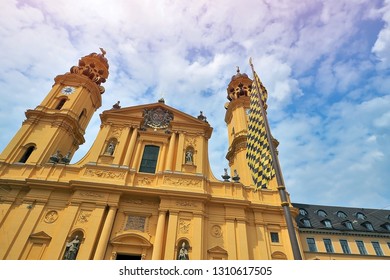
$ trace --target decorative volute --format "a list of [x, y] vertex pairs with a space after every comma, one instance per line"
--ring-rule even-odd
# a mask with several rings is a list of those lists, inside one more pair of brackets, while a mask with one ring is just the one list
[[104, 83], [108, 77], [109, 73], [108, 69], [109, 69], [108, 61], [105, 57], [106, 51], [100, 47], [102, 54], [92, 53], [83, 57], [79, 61], [78, 66], [71, 67], [70, 72], [74, 74], [82, 75], [87, 77], [99, 86], [100, 93], [103, 94], [105, 90], [101, 83]]

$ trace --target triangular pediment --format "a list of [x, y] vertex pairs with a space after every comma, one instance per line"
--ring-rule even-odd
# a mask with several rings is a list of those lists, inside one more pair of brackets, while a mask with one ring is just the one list
[[34, 233], [29, 236], [30, 239], [36, 239], [47, 240], [51, 240], [52, 237], [48, 235], [48, 234], [43, 231], [39, 231], [41, 232]]
[[208, 252], [208, 253], [219, 254], [227, 254], [227, 251], [221, 247], [220, 246], [216, 246], [214, 247], [209, 249]]
[[130, 107], [114, 108], [104, 111], [100, 116], [103, 123], [107, 122], [113, 124], [113, 125], [117, 124], [130, 123], [134, 125], [141, 125], [145, 123], [145, 112], [155, 112], [159, 113], [164, 112], [172, 116], [169, 120], [169, 126], [173, 129], [188, 127], [202, 130], [206, 130], [211, 132], [212, 129], [209, 124], [205, 119], [200, 119], [169, 106], [162, 102], [155, 103], [135, 106]]

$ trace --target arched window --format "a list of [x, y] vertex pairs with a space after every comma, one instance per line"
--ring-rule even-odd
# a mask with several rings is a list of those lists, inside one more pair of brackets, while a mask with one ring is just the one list
[[359, 212], [355, 214], [358, 219], [365, 220], [366, 218], [366, 217], [363, 213]]
[[299, 209], [299, 214], [303, 216], [307, 216], [308, 214], [306, 210], [302, 208]]
[[26, 162], [32, 153], [35, 149], [35, 145], [31, 145], [27, 147], [24, 153], [20, 159], [19, 162], [22, 163], [26, 163]]
[[374, 229], [373, 225], [369, 222], [366, 222], [362, 224], [370, 231], [374, 231]]
[[321, 217], [326, 217], [327, 215], [327, 214], [323, 209], [322, 211], [321, 209], [317, 211], [317, 215]]
[[352, 222], [348, 221], [344, 221], [342, 224], [350, 230], [354, 230]]
[[383, 227], [389, 231], [390, 231], [390, 223], [386, 223], [382, 225]]
[[139, 172], [151, 173], [155, 173], [159, 151], [159, 147], [158, 146], [150, 145], [146, 145], [144, 149], [140, 167]]
[[79, 116], [78, 120], [80, 121], [82, 118], [82, 117], [86, 116], [86, 109], [83, 109]]
[[347, 218], [347, 215], [342, 211], [338, 211], [336, 215], [338, 215], [336, 216], [343, 219]]
[[303, 223], [304, 227], [311, 227], [311, 223], [309, 219], [305, 218], [300, 221]]
[[63, 98], [61, 99], [60, 100], [55, 109], [58, 110], [62, 109], [63, 106], [67, 100], [68, 99]]
[[330, 220], [327, 219], [322, 221], [326, 228], [332, 228], [332, 224]]

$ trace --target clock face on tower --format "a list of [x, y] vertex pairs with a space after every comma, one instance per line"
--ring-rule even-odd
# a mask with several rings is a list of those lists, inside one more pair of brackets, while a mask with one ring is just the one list
[[65, 86], [62, 90], [61, 92], [64, 94], [72, 94], [75, 90], [75, 88], [70, 86]]

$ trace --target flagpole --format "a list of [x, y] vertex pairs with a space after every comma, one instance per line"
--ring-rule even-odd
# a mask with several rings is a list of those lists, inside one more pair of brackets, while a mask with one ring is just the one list
[[253, 76], [255, 80], [255, 85], [257, 89], [257, 93], [259, 96], [259, 103], [260, 109], [264, 122], [272, 160], [273, 167], [275, 171], [276, 180], [277, 180], [279, 194], [281, 199], [281, 205], [283, 209], [284, 213], [291, 244], [294, 257], [295, 260], [302, 260], [302, 258], [299, 247], [291, 213], [289, 206], [290, 204], [287, 197], [286, 190], [283, 177], [281, 171], [277, 153], [273, 143], [267, 117], [262, 99], [260, 95], [260, 90], [262, 90], [256, 78], [256, 75], [252, 61], [251, 57], [249, 61], [252, 70]]

